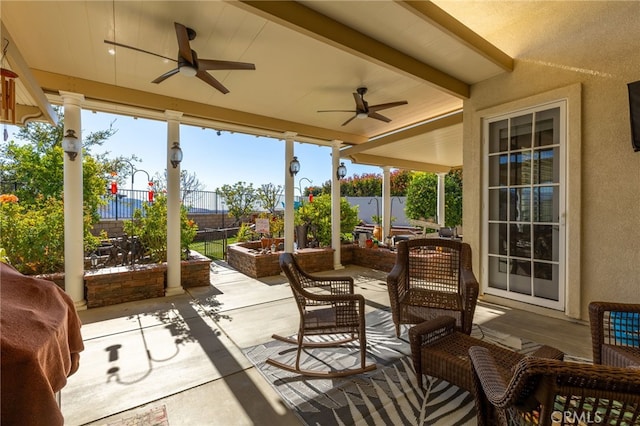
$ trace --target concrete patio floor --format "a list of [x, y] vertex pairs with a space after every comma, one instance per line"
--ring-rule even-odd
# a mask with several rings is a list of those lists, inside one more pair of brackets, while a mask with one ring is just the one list
[[[66, 425], [110, 425], [160, 406], [165, 406], [170, 425], [301, 425], [297, 416], [287, 408], [273, 389], [243, 354], [242, 350], [271, 340], [271, 334], [291, 335], [298, 329], [298, 314], [286, 279], [282, 276], [253, 279], [236, 271], [223, 262], [214, 262], [211, 269], [211, 286], [193, 288], [181, 295], [80, 311], [85, 349], [81, 354], [80, 369], [69, 380], [61, 395], [62, 410]], [[474, 321], [496, 330], [554, 346], [571, 355], [591, 358], [590, 332], [586, 324], [548, 317], [479, 302]], [[324, 274], [353, 276], [356, 283], [356, 292], [365, 295], [368, 311], [389, 306], [385, 281], [387, 273], [351, 265], [342, 270], [329, 271]], [[408, 328], [403, 327], [403, 339]]]

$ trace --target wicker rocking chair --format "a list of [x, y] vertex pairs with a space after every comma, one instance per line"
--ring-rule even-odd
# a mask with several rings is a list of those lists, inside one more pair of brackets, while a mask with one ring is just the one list
[[398, 242], [396, 263], [387, 277], [387, 284], [393, 321], [399, 338], [401, 324], [417, 324], [442, 316], [453, 316], [456, 320], [456, 327], [460, 331], [470, 335], [479, 289], [478, 283], [473, 273], [471, 263], [471, 249], [469, 245], [455, 240], [435, 238], [424, 238]]
[[[375, 364], [366, 365], [366, 339], [364, 309], [365, 299], [361, 294], [354, 294], [353, 277], [321, 277], [308, 274], [301, 269], [292, 253], [282, 253], [279, 260], [280, 265], [288, 279], [300, 314], [299, 328], [296, 338], [289, 338], [273, 334], [272, 338], [296, 345], [297, 349], [295, 365], [291, 365], [269, 358], [266, 362], [271, 365], [306, 376], [317, 377], [341, 377], [371, 371], [377, 368]], [[357, 340], [360, 344], [360, 367], [321, 371], [301, 368], [300, 359], [303, 348], [326, 348], [339, 346]], [[320, 342], [309, 340], [308, 336], [330, 336], [336, 340]]]

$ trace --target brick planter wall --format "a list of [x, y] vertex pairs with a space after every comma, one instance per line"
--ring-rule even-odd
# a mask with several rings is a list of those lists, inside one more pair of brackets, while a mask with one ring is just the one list
[[98, 307], [164, 296], [166, 264], [154, 264], [152, 265], [136, 265], [135, 269], [126, 266], [107, 268], [86, 272], [84, 280], [87, 303], [88, 308]]
[[187, 288], [203, 286], [208, 286], [211, 284], [210, 277], [210, 271], [211, 259], [208, 258], [195, 251], [191, 251], [189, 260], [181, 261], [181, 283], [183, 288]]
[[[261, 241], [255, 242], [250, 242], [233, 244], [228, 247], [227, 260], [228, 264], [235, 269], [244, 274], [254, 278], [277, 275], [281, 272], [279, 264], [279, 256], [282, 252], [262, 254], [257, 251], [261, 249]], [[310, 249], [297, 250], [297, 259], [301, 267], [308, 272], [316, 272], [333, 269], [333, 249], [329, 248]]]
[[[354, 244], [353, 244], [349, 250], [351, 251], [351, 261], [344, 263], [349, 263], [382, 271], [386, 272], [390, 272], [395, 263], [396, 257], [396, 252], [383, 248], [373, 249], [375, 248], [361, 248]], [[343, 251], [345, 250], [343, 245]]]
[[[93, 271], [86, 271], [84, 279], [85, 285], [85, 292], [88, 308], [98, 307], [164, 296], [166, 284], [166, 264], [151, 264], [147, 265], [124, 266], [100, 269]], [[211, 260], [196, 252], [191, 252], [191, 258], [186, 261], [181, 261], [181, 283], [183, 288], [210, 285], [210, 268]]]

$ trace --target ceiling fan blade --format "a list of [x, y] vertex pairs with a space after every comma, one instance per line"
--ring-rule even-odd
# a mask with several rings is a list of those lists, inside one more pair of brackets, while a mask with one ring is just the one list
[[353, 116], [343, 123], [341, 126], [344, 126], [348, 124], [357, 117], [357, 114]]
[[391, 122], [391, 119], [388, 118], [378, 113], [374, 112], [369, 112], [368, 117], [371, 118], [386, 122]]
[[184, 25], [174, 22], [175, 29], [178, 42], [180, 56], [186, 60], [191, 64], [194, 63], [189, 40], [187, 29]]
[[367, 111], [367, 107], [361, 95], [357, 93], [354, 92], [353, 94], [356, 105], [358, 111]]
[[154, 80], [151, 82], [158, 84], [162, 82], [168, 78], [178, 73], [179, 72], [179, 68], [176, 68], [169, 71], [158, 77]]
[[119, 47], [121, 47], [148, 54], [167, 60], [174, 61], [172, 62], [177, 62], [175, 58], [170, 58], [148, 51], [131, 46], [123, 44], [108, 40], [104, 40], [104, 43], [113, 45]]
[[225, 94], [229, 93], [229, 90], [218, 81], [205, 71], [201, 70], [199, 70], [196, 75], [199, 78], [208, 84], [212, 86], [218, 90], [222, 93]]
[[369, 111], [373, 112], [382, 110], [408, 104], [408, 102], [406, 101], [396, 101], [398, 102], [393, 102], [371, 106], [369, 106]]
[[350, 110], [319, 110], [316, 112], [346, 112], [355, 113], [358, 111]]
[[255, 65], [251, 63], [238, 62], [228, 61], [215, 60], [203, 59], [198, 59], [198, 69], [201, 70], [256, 70]]

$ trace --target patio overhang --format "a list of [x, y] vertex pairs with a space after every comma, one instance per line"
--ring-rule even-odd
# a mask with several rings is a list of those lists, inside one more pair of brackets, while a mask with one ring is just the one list
[[[2, 36], [10, 40], [7, 56], [12, 68], [20, 74], [18, 104], [22, 125], [28, 119], [56, 122], [51, 104], [60, 102], [59, 91], [81, 93], [86, 101], [83, 107], [113, 113], [162, 119], [164, 110], [182, 111], [182, 123], [196, 123], [202, 127], [280, 138], [285, 132], [294, 132], [297, 140], [329, 146], [336, 140], [350, 147], [368, 146], [363, 150], [344, 152], [344, 157], [360, 163], [438, 172], [461, 164], [462, 146], [461, 127], [436, 128], [422, 124], [462, 108], [462, 100], [469, 96], [471, 85], [513, 69], [514, 60], [431, 2], [397, 1], [371, 2], [335, 2], [313, 1], [287, 2], [244, 1], [222, 2], [128, 2], [1, 2]], [[211, 71], [231, 92], [225, 96], [195, 79], [177, 75], [157, 85], [150, 80], [175, 66], [168, 60], [130, 49], [105, 44], [109, 40], [169, 58], [177, 55], [173, 21], [183, 23], [198, 32], [191, 44], [199, 57], [256, 63], [256, 71]], [[318, 109], [354, 109], [353, 92], [360, 86], [368, 87], [367, 102], [372, 105], [406, 99], [408, 104], [383, 111], [389, 122], [371, 119], [355, 120], [342, 126], [349, 113], [318, 113]], [[37, 28], [48, 37], [34, 37], [33, 28]], [[406, 152], [435, 154], [406, 157]], [[59, 25], [72, 19], [75, 25]]]

